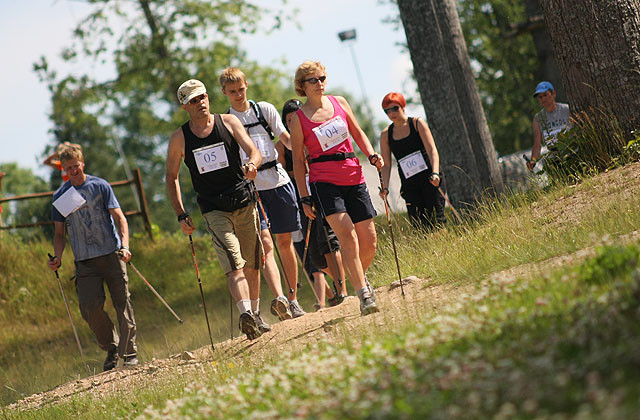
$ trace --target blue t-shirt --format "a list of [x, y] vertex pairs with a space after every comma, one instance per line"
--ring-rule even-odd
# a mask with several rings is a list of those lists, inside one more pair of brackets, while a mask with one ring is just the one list
[[85, 205], [66, 217], [62, 216], [58, 210], [53, 205], [52, 216], [53, 221], [65, 223], [75, 260], [80, 261], [109, 254], [119, 249], [121, 245], [121, 241], [116, 229], [115, 223], [108, 210], [114, 208], [121, 208], [111, 187], [104, 179], [87, 174], [85, 182], [81, 186], [73, 187], [69, 181], [65, 182], [54, 194], [54, 201], [70, 188], [75, 188], [78, 193], [86, 200]]

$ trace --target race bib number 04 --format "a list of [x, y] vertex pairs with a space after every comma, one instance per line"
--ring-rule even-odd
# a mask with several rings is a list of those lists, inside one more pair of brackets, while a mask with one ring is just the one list
[[348, 129], [346, 123], [340, 116], [337, 116], [317, 127], [312, 130], [316, 136], [323, 151], [326, 151], [345, 141], [349, 136]]
[[427, 166], [421, 151], [416, 151], [400, 159], [398, 162], [401, 168], [406, 179], [410, 178], [410, 177], [427, 169]]
[[193, 150], [194, 157], [200, 174], [206, 173], [225, 168], [229, 166], [229, 163], [223, 141], [212, 145], [206, 146]]

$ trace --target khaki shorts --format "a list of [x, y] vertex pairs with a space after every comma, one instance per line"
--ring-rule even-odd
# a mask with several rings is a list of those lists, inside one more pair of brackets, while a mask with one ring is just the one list
[[221, 266], [225, 274], [245, 267], [257, 269], [261, 268], [263, 264], [263, 249], [258, 230], [259, 221], [256, 204], [254, 203], [243, 208], [228, 212], [213, 210], [202, 215], [212, 236], [212, 241]]

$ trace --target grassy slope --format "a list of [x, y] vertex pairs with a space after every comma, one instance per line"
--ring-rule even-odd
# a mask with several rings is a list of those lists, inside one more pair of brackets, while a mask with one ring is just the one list
[[[99, 411], [94, 410], [95, 402], [87, 398], [34, 412], [26, 416], [67, 417], [82, 412], [83, 418], [119, 417], [126, 413], [138, 413], [149, 404], [158, 408], [148, 410], [148, 416], [187, 416], [207, 418], [213, 412], [225, 418], [306, 416], [318, 418], [350, 417], [433, 418], [505, 417], [532, 418], [556, 413], [562, 416], [625, 417], [638, 409], [638, 348], [640, 344], [637, 323], [640, 278], [633, 271], [633, 250], [629, 262], [608, 262], [605, 256], [625, 253], [619, 248], [605, 248], [596, 267], [621, 265], [627, 268], [614, 276], [605, 270], [595, 282], [583, 273], [590, 268], [571, 268], [571, 259], [564, 267], [548, 268], [536, 264], [521, 278], [488, 276], [499, 270], [568, 253], [593, 245], [606, 235], [614, 239], [640, 227], [640, 169], [637, 164], [573, 186], [556, 189], [544, 194], [514, 197], [505, 202], [491, 205], [472, 223], [427, 237], [410, 232], [406, 226], [396, 228], [403, 273], [431, 277], [434, 281], [470, 290], [437, 314], [416, 312], [416, 320], [392, 325], [375, 335], [346, 336], [340, 349], [329, 351], [320, 345], [310, 346], [291, 362], [276, 357], [259, 370], [248, 361], [233, 368], [212, 367], [197, 378], [179, 378], [127, 397], [107, 397]], [[192, 275], [172, 250], [178, 245], [168, 238], [166, 247], [158, 245], [142, 252], [140, 267], [166, 280], [163, 284], [179, 303], [180, 287], [171, 292], [170, 278]], [[395, 278], [395, 265], [388, 238], [382, 231], [379, 250], [370, 278], [379, 286]], [[36, 332], [47, 316], [26, 311], [18, 317], [27, 331], [30, 323]], [[171, 270], [157, 271], [157, 258], [169, 259]], [[170, 315], [158, 321], [158, 331], [171, 321]], [[15, 348], [11, 341], [2, 336], [2, 347]], [[0, 322], [7, 324], [12, 320], [4, 311]], [[65, 321], [58, 311], [57, 325]], [[167, 343], [171, 332], [162, 332]], [[1, 262], [8, 251], [3, 245]], [[49, 340], [56, 340], [55, 334], [48, 333]]]

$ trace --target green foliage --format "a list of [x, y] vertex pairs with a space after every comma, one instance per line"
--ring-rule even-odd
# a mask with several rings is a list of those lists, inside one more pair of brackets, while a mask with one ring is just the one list
[[472, 0], [458, 2], [458, 10], [468, 51], [476, 74], [476, 80], [487, 120], [497, 152], [502, 155], [529, 148], [532, 142], [532, 121], [537, 105], [530, 95], [537, 82], [537, 73], [540, 66], [531, 35], [509, 36], [511, 24], [527, 21], [523, 2], [508, 0]]
[[[290, 97], [289, 78], [274, 69], [260, 66], [248, 60], [238, 44], [238, 34], [255, 32], [262, 28], [276, 30], [282, 21], [289, 18], [289, 10], [284, 8], [285, 1], [267, 8], [250, 1], [192, 0], [143, 0], [136, 2], [114, 2], [106, 0], [94, 0], [94, 10], [80, 22], [73, 34], [73, 43], [63, 53], [63, 58], [70, 63], [90, 63], [85, 74], [69, 74], [61, 77], [50, 68], [44, 56], [34, 66], [41, 79], [48, 84], [52, 97], [52, 110], [50, 117], [54, 125], [55, 143], [69, 140], [81, 144], [85, 152], [87, 172], [112, 181], [125, 179], [126, 175], [114, 142], [117, 138], [121, 144], [129, 166], [141, 168], [152, 220], [163, 229], [176, 227], [164, 184], [165, 152], [169, 137], [188, 118], [177, 102], [176, 90], [185, 79], [196, 78], [202, 80], [208, 88], [212, 110], [219, 112], [227, 108], [227, 101], [220, 91], [216, 77], [228, 65], [241, 66], [250, 80], [253, 98], [280, 104]], [[187, 206], [195, 202], [190, 182], [186, 182], [182, 181]], [[118, 195], [123, 208], [136, 208], [133, 195]]]
[[585, 262], [580, 268], [578, 276], [580, 280], [590, 284], [600, 284], [612, 281], [614, 279], [630, 273], [638, 266], [640, 255], [640, 251], [637, 247], [632, 245], [624, 246], [608, 246], [602, 246], [597, 248], [595, 257]]
[[[42, 221], [50, 220], [51, 214], [51, 197], [39, 198], [6, 202], [2, 203], [3, 212], [1, 214], [3, 226], [14, 225], [30, 224]], [[50, 191], [50, 187], [46, 182], [36, 175], [29, 169], [20, 167], [15, 163], [0, 164], [0, 172], [5, 172], [6, 174], [2, 179], [2, 188], [0, 191], [0, 197], [5, 197]], [[48, 235], [53, 233], [52, 229], [44, 227], [44, 230], [20, 229], [13, 232], [18, 235], [24, 238], [34, 238], [41, 234]]]
[[558, 134], [555, 150], [547, 152], [544, 167], [545, 172], [555, 181], [577, 182], [585, 175], [605, 171], [632, 161], [637, 155], [637, 147], [635, 141], [625, 142], [626, 137], [615, 115], [602, 109], [592, 109], [588, 111], [572, 114], [572, 128]]

